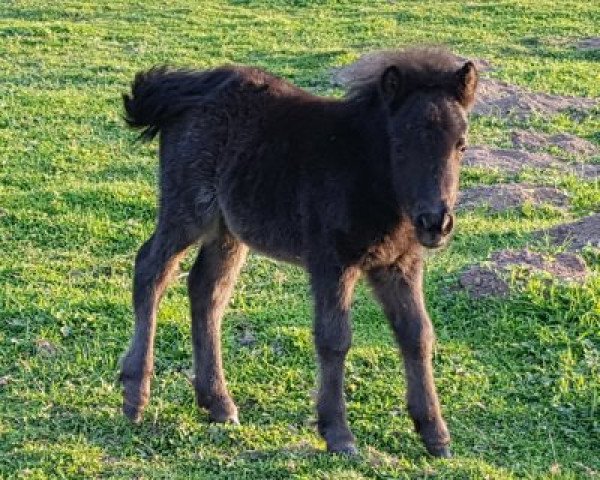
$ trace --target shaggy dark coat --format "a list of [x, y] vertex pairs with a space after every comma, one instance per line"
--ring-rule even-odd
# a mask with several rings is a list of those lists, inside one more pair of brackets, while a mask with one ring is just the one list
[[125, 414], [138, 422], [149, 397], [157, 307], [170, 276], [188, 247], [196, 243], [201, 248], [189, 276], [197, 403], [208, 410], [212, 420], [237, 422], [237, 409], [227, 389], [221, 361], [220, 332], [221, 318], [249, 247], [275, 258], [304, 266], [310, 277], [315, 307], [314, 336], [320, 368], [320, 389], [317, 405], [319, 430], [331, 452], [355, 453], [355, 442], [347, 422], [343, 393], [344, 361], [351, 342], [349, 312], [353, 289], [361, 273], [366, 275], [389, 320], [403, 353], [408, 389], [408, 410], [430, 454], [448, 457], [449, 434], [440, 411], [431, 368], [433, 328], [425, 309], [422, 290], [423, 249], [442, 246], [453, 228], [460, 160], [466, 144], [467, 114], [473, 104], [478, 72], [471, 61], [461, 65], [451, 53], [435, 48], [368, 54], [343, 72], [350, 89], [342, 100], [315, 96], [257, 68], [224, 67], [208, 71], [186, 71], [158, 68], [136, 75], [131, 94], [123, 97], [129, 125], [142, 129], [147, 140], [160, 133], [160, 199], [156, 230], [139, 251], [135, 263], [133, 298], [136, 322], [132, 344], [122, 364]]

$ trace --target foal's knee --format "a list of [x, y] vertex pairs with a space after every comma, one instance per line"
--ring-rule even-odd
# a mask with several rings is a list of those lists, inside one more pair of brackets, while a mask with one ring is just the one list
[[153, 266], [148, 261], [149, 257], [150, 257], [154, 239], [154, 234], [139, 248], [135, 258], [134, 269], [134, 289], [142, 285], [152, 279], [153, 275], [151, 270]]
[[135, 264], [136, 270], [142, 265], [144, 261], [150, 254], [154, 240], [155, 236], [154, 234], [147, 239], [137, 252], [135, 259]]
[[399, 340], [401, 344], [403, 352], [403, 355], [412, 358], [424, 358], [430, 356], [433, 349], [433, 345], [435, 341], [435, 336], [433, 327], [430, 322], [420, 322], [411, 325], [399, 334]]
[[321, 357], [340, 356], [345, 356], [350, 348], [351, 344], [351, 332], [348, 325], [338, 325], [337, 328], [332, 328], [328, 326], [324, 328], [319, 328], [315, 329], [315, 343], [317, 351]]

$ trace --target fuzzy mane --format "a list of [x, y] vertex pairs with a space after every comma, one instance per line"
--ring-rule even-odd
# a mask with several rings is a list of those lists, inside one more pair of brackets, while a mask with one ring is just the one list
[[372, 92], [374, 88], [378, 88], [381, 77], [384, 71], [391, 66], [395, 66], [409, 78], [412, 86], [419, 87], [443, 87], [449, 83], [452, 77], [462, 64], [462, 60], [448, 50], [442, 47], [413, 47], [401, 50], [390, 50], [378, 51], [366, 54], [353, 63], [339, 70], [336, 74], [336, 80], [347, 88], [347, 97], [352, 98], [363, 97]]

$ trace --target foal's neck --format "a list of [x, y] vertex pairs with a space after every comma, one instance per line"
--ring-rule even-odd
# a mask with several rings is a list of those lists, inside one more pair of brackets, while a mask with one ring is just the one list
[[398, 212], [399, 208], [393, 187], [392, 179], [391, 150], [387, 121], [387, 114], [383, 110], [379, 102], [375, 99], [362, 99], [358, 101], [351, 100], [348, 102], [353, 121], [351, 122], [361, 140], [364, 157], [360, 165], [364, 172], [362, 172], [372, 188], [371, 194], [376, 196], [377, 202], [386, 205]]

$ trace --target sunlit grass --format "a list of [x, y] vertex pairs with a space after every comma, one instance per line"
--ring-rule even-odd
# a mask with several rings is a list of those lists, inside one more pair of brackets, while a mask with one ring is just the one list
[[[156, 144], [140, 145], [123, 126], [120, 98], [136, 71], [160, 63], [201, 67], [236, 62], [260, 65], [317, 93], [341, 94], [329, 81], [330, 69], [351, 61], [365, 50], [422, 42], [446, 44], [463, 55], [486, 58], [495, 66], [490, 75], [536, 90], [569, 95], [599, 96], [598, 51], [580, 52], [571, 46], [576, 38], [599, 35], [600, 12], [594, 2], [518, 1], [485, 2], [289, 1], [62, 1], [6, 0], [0, 4], [0, 379], [0, 477], [7, 478], [405, 478], [590, 478], [600, 472], [600, 286], [596, 255], [585, 256], [594, 274], [584, 285], [550, 285], [536, 279], [515, 288], [508, 299], [473, 300], [455, 287], [458, 276], [468, 263], [485, 260], [493, 250], [529, 246], [535, 230], [600, 210], [599, 184], [564, 175], [552, 180], [530, 171], [519, 179], [556, 185], [569, 193], [572, 206], [564, 215], [537, 208], [491, 216], [479, 210], [461, 215], [453, 245], [428, 259], [426, 291], [438, 338], [435, 362], [438, 388], [454, 441], [455, 459], [441, 462], [427, 457], [406, 413], [401, 365], [383, 317], [364, 284], [359, 286], [354, 306], [354, 346], [348, 362], [347, 393], [350, 420], [363, 454], [355, 460], [326, 455], [315, 429], [311, 390], [316, 386], [308, 288], [301, 270], [252, 255], [237, 286], [224, 327], [225, 360], [229, 384], [240, 409], [242, 427], [209, 425], [205, 412], [197, 412], [185, 371], [192, 365], [185, 280], [176, 281], [165, 297], [160, 314], [153, 396], [142, 426], [132, 426], [120, 416], [120, 388], [115, 384], [119, 358], [126, 347], [132, 327], [130, 299], [132, 264], [136, 250], [152, 230], [155, 213]], [[509, 129], [527, 127], [546, 133], [569, 132], [600, 144], [597, 110], [577, 120], [565, 115], [516, 123], [488, 118], [473, 119], [471, 142], [510, 147]], [[503, 174], [467, 168], [462, 186], [511, 180]], [[257, 342], [243, 347], [237, 341], [246, 329], [251, 331]], [[538, 242], [536, 248], [551, 252], [553, 247]]]

